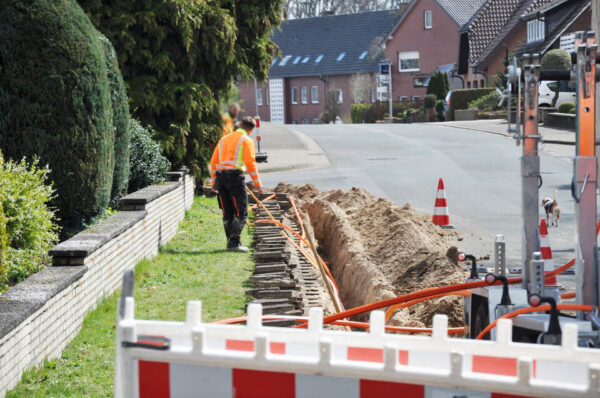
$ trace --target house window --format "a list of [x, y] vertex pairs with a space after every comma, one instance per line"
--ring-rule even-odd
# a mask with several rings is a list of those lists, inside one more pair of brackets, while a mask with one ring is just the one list
[[545, 22], [545, 18], [540, 18], [542, 19], [537, 19], [531, 20], [527, 22], [527, 43], [537, 42], [545, 39], [545, 29], [546, 31]]
[[290, 55], [288, 55], [284, 57], [279, 64], [279, 66], [285, 66], [289, 60], [292, 56]]
[[411, 51], [407, 52], [399, 52], [399, 72], [406, 72], [419, 71], [419, 51]]
[[337, 94], [336, 97], [337, 104], [342, 104], [343, 102], [343, 91], [340, 89], [338, 89], [336, 93]]
[[370, 91], [371, 99], [371, 103], [374, 103], [376, 99], [376, 92], [374, 87], [372, 87]]
[[307, 104], [307, 89], [306, 87], [302, 87], [301, 90], [301, 103], [303, 104]]
[[308, 124], [308, 120], [306, 119], [302, 119], [302, 124]]
[[319, 119], [317, 118], [313, 118], [312, 120], [312, 124], [319, 124]]
[[345, 52], [341, 52], [337, 58], [336, 60], [337, 62], [341, 61], [344, 57], [345, 56]]
[[311, 89], [311, 103], [316, 104], [320, 103], [319, 102], [318, 91], [318, 86], [312, 86]]
[[294, 119], [292, 122], [292, 124], [296, 124], [294, 125], [298, 124], [298, 120]]
[[424, 28], [427, 29], [432, 29], [432, 11], [430, 10], [428, 10], [424, 12]]
[[367, 57], [368, 51], [363, 51], [359, 57], [360, 61], [361, 60], [365, 59], [366, 55]]
[[480, 87], [483, 88], [485, 87], [485, 82], [482, 78], [480, 81]]
[[471, 83], [469, 80], [467, 83], [467, 88], [471, 88]]
[[400, 102], [407, 101], [408, 99], [408, 97], [406, 96], [399, 96], [399, 100]]
[[297, 89], [296, 87], [292, 87], [291, 96], [291, 103], [293, 104], [297, 104]]
[[476, 80], [474, 81], [473, 82], [473, 88], [478, 88], [478, 81]]
[[426, 81], [429, 78], [427, 77], [421, 77], [419, 78], [414, 78], [413, 81], [413, 87], [416, 88], [420, 88], [425, 87], [427, 86]]
[[412, 101], [416, 101], [415, 102], [419, 101], [420, 97], [421, 96], [412, 96]]
[[262, 89], [257, 89], [257, 102], [258, 106], [262, 106], [263, 104], [263, 102]]

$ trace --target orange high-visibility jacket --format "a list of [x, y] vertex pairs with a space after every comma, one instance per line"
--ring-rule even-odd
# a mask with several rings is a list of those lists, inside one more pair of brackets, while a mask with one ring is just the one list
[[256, 164], [254, 143], [247, 133], [244, 129], [240, 128], [221, 138], [214, 151], [211, 161], [211, 180], [212, 186], [214, 186], [216, 177], [216, 171], [221, 170], [232, 170], [237, 169], [243, 172], [247, 171], [256, 187], [261, 187], [261, 183]]
[[223, 136], [224, 136], [230, 133], [234, 130], [235, 121], [231, 116], [229, 112], [225, 112], [227, 113], [222, 114], [223, 126]]

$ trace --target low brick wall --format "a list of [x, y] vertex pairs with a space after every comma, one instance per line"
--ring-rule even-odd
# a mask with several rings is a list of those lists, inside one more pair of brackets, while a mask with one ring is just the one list
[[576, 130], [576, 115], [574, 114], [561, 113], [555, 112], [557, 113], [548, 113], [544, 121], [544, 125], [550, 127], [560, 128], [569, 130], [574, 131]]
[[50, 252], [54, 265], [43, 270], [10, 289], [0, 297], [0, 398], [17, 384], [24, 370], [41, 363], [46, 358], [55, 358], [60, 356], [63, 349], [77, 334], [87, 313], [94, 308], [105, 297], [119, 288], [124, 270], [135, 266], [138, 261], [156, 256], [160, 247], [175, 236], [179, 222], [184, 218], [185, 211], [192, 206], [194, 195], [194, 179], [184, 171], [168, 173], [171, 181], [142, 189], [121, 199], [121, 211], [93, 227], [54, 247]]

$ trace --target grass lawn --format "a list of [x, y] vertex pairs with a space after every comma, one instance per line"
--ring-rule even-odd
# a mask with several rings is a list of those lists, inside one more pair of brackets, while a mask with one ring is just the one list
[[[175, 238], [163, 248], [158, 256], [151, 260], [144, 260], [137, 264], [134, 294], [136, 302], [136, 318], [171, 320], [184, 320], [187, 300], [201, 300], [203, 304], [203, 321], [210, 321], [243, 315], [247, 300], [244, 291], [254, 266], [249, 254], [229, 253], [224, 250], [226, 243], [221, 220], [221, 212], [214, 198], [197, 197], [192, 208], [187, 214]], [[119, 292], [102, 301], [95, 310], [88, 314], [78, 335], [65, 349], [61, 359], [48, 361], [38, 368], [26, 372], [18, 386], [6, 396], [12, 398], [23, 397], [112, 396], [116, 330], [116, 304]], [[246, 228], [243, 235], [244, 245], [251, 242]]]

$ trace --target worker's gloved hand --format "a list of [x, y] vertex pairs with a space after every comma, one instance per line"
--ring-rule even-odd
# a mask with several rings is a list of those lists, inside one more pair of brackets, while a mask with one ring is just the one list
[[263, 194], [263, 190], [262, 186], [257, 188], [259, 194]]

